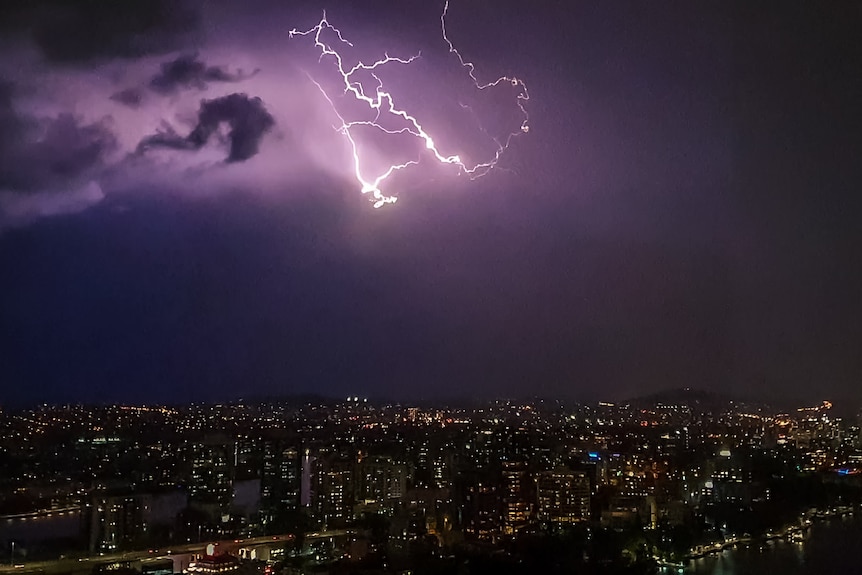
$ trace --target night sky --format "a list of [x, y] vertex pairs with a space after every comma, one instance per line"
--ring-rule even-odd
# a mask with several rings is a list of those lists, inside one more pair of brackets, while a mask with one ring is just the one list
[[[495, 171], [475, 181], [425, 158], [387, 184], [399, 202], [375, 210], [353, 176], [346, 139], [332, 128], [338, 119], [311, 80], [333, 87], [332, 64], [315, 51], [311, 37], [288, 38], [291, 28], [309, 29], [326, 14], [353, 44], [352, 60], [422, 53], [410, 66], [387, 67], [380, 77], [451, 153], [487, 153], [488, 138], [518, 126], [512, 90], [476, 93], [440, 35], [441, 2], [419, 0], [306, 2], [4, 1], [0, 8], [0, 405], [36, 402], [186, 402], [306, 393], [401, 398], [533, 396], [618, 399], [685, 386], [759, 397], [859, 397], [862, 384], [862, 4], [855, 2], [612, 2], [452, 0], [446, 22], [450, 38], [484, 81], [515, 74], [529, 86], [530, 132], [516, 137]], [[369, 163], [420, 153], [407, 146], [368, 140]]]

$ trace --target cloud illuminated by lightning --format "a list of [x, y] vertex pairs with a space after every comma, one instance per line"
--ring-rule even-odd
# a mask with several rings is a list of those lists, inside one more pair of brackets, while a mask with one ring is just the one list
[[[396, 196], [388, 195], [382, 191], [381, 186], [392, 174], [418, 163], [419, 159], [397, 164], [392, 164], [373, 177], [364, 174], [361, 163], [361, 147], [352, 130], [358, 126], [371, 127], [387, 134], [409, 134], [422, 140], [425, 148], [439, 163], [455, 166], [458, 170], [474, 179], [485, 175], [495, 167], [515, 136], [529, 131], [529, 117], [525, 106], [530, 97], [523, 81], [516, 77], [502, 76], [489, 83], [481, 83], [475, 75], [475, 65], [462, 57], [449, 38], [446, 29], [446, 18], [450, 3], [446, 0], [441, 17], [442, 35], [451, 53], [456, 55], [460, 64], [466, 71], [477, 89], [483, 90], [509, 84], [517, 90], [516, 102], [523, 118], [518, 130], [510, 133], [503, 139], [493, 138], [497, 150], [489, 159], [473, 164], [467, 164], [460, 155], [443, 153], [417, 118], [396, 105], [392, 93], [384, 89], [383, 82], [375, 71], [385, 65], [408, 65], [418, 58], [419, 54], [406, 58], [394, 57], [384, 53], [384, 57], [370, 64], [359, 62], [351, 67], [347, 68], [341, 54], [336, 48], [342, 45], [354, 47], [328, 20], [325, 11], [318, 25], [306, 31], [291, 30], [288, 36], [313, 36], [315, 46], [320, 50], [320, 61], [327, 57], [333, 61], [343, 83], [344, 94], [350, 94], [359, 102], [366, 104], [375, 114], [374, 120], [347, 120], [338, 110], [333, 99], [317, 81], [310, 77], [332, 108], [340, 123], [335, 129], [346, 137], [351, 146], [355, 177], [360, 182], [362, 194], [371, 194], [374, 207], [378, 208], [397, 200]], [[381, 114], [388, 114], [406, 122], [406, 127], [395, 130], [387, 128], [380, 124]], [[372, 94], [368, 94], [362, 82], [353, 76], [360, 72], [367, 72], [376, 82]], [[322, 39], [322, 33], [328, 29], [339, 41], [335, 47]]]

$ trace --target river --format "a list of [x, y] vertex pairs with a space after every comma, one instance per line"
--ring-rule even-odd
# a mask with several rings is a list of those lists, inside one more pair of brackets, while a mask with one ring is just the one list
[[[79, 509], [65, 509], [57, 511], [50, 511], [24, 516], [6, 516], [0, 517], [0, 545], [8, 545], [10, 541], [14, 541], [20, 545], [60, 539], [74, 538], [79, 536], [82, 528], [81, 521], [81, 513]], [[0, 556], [4, 552], [0, 550]]]
[[773, 573], [783, 575], [820, 575], [862, 573], [862, 519], [858, 515], [815, 522], [801, 542], [774, 540], [761, 545], [757, 544], [726, 550], [720, 554], [708, 556], [691, 562], [685, 571], [686, 575], [761, 575]]

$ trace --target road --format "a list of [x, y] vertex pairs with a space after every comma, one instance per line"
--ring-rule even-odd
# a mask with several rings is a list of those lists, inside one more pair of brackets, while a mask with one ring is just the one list
[[[0, 575], [30, 575], [37, 574], [52, 575], [90, 573], [94, 565], [108, 563], [144, 561], [168, 558], [173, 555], [193, 553], [203, 553], [210, 543], [216, 544], [220, 549], [231, 551], [240, 548], [281, 541], [286, 543], [295, 537], [290, 534], [277, 535], [243, 539], [235, 539], [194, 543], [150, 550], [131, 551], [85, 557], [76, 556], [58, 560], [29, 562], [12, 565], [7, 564], [0, 566]], [[306, 533], [305, 540], [344, 536], [352, 534], [353, 530], [341, 529]]]
[[[223, 549], [235, 549], [239, 547], [251, 546], [278, 541], [286, 542], [292, 539], [293, 535], [284, 535], [270, 536], [245, 539], [233, 539], [214, 542], [210, 541], [150, 550], [132, 551], [86, 557], [73, 557], [57, 560], [29, 562], [12, 566], [8, 564], [0, 566], [0, 575], [45, 573], [46, 575], [70, 573], [89, 573], [96, 564], [120, 562], [128, 562], [161, 559], [174, 555], [192, 553], [203, 553], [208, 545], [213, 542]], [[342, 533], [335, 532], [327, 533], [321, 533], [309, 534], [310, 537], [318, 537], [335, 536]]]

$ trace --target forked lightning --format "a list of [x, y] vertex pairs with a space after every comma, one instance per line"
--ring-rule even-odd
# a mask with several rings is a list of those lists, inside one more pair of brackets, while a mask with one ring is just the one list
[[[477, 89], [483, 90], [503, 85], [510, 85], [517, 89], [516, 102], [522, 116], [522, 120], [518, 130], [510, 133], [503, 139], [493, 138], [497, 150], [489, 159], [473, 164], [466, 163], [460, 155], [441, 152], [431, 135], [423, 127], [417, 118], [396, 105], [394, 95], [385, 89], [382, 81], [375, 71], [385, 65], [407, 65], [419, 58], [419, 54], [406, 58], [393, 57], [385, 53], [383, 58], [370, 64], [360, 62], [350, 68], [346, 67], [342, 55], [336, 48], [342, 45], [353, 46], [336, 27], [329, 23], [325, 12], [317, 25], [307, 31], [291, 30], [289, 34], [291, 38], [298, 36], [312, 36], [316, 47], [320, 50], [320, 59], [331, 58], [342, 80], [345, 94], [351, 94], [357, 101], [365, 103], [375, 114], [374, 120], [348, 120], [339, 111], [333, 99], [318, 81], [311, 79], [331, 106], [341, 124], [335, 128], [349, 140], [352, 152], [354, 172], [363, 194], [371, 194], [375, 209], [395, 202], [397, 197], [383, 192], [381, 186], [394, 173], [418, 163], [419, 159], [397, 164], [392, 164], [373, 177], [365, 174], [361, 160], [362, 155], [361, 146], [352, 130], [359, 126], [375, 128], [387, 134], [409, 134], [422, 140], [425, 147], [438, 162], [456, 166], [459, 172], [476, 179], [486, 174], [495, 167], [515, 136], [529, 131], [529, 117], [525, 106], [530, 97], [523, 81], [516, 77], [503, 76], [489, 83], [482, 84], [475, 75], [475, 64], [464, 59], [449, 39], [446, 28], [446, 17], [450, 8], [447, 0], [441, 16], [442, 35], [451, 53], [455, 54]], [[386, 128], [379, 123], [382, 114], [389, 114], [406, 122], [405, 127], [397, 130]], [[354, 76], [361, 72], [369, 73], [375, 80], [372, 96], [368, 94], [362, 82]], [[322, 37], [328, 29], [339, 42], [334, 46], [326, 42]]]

